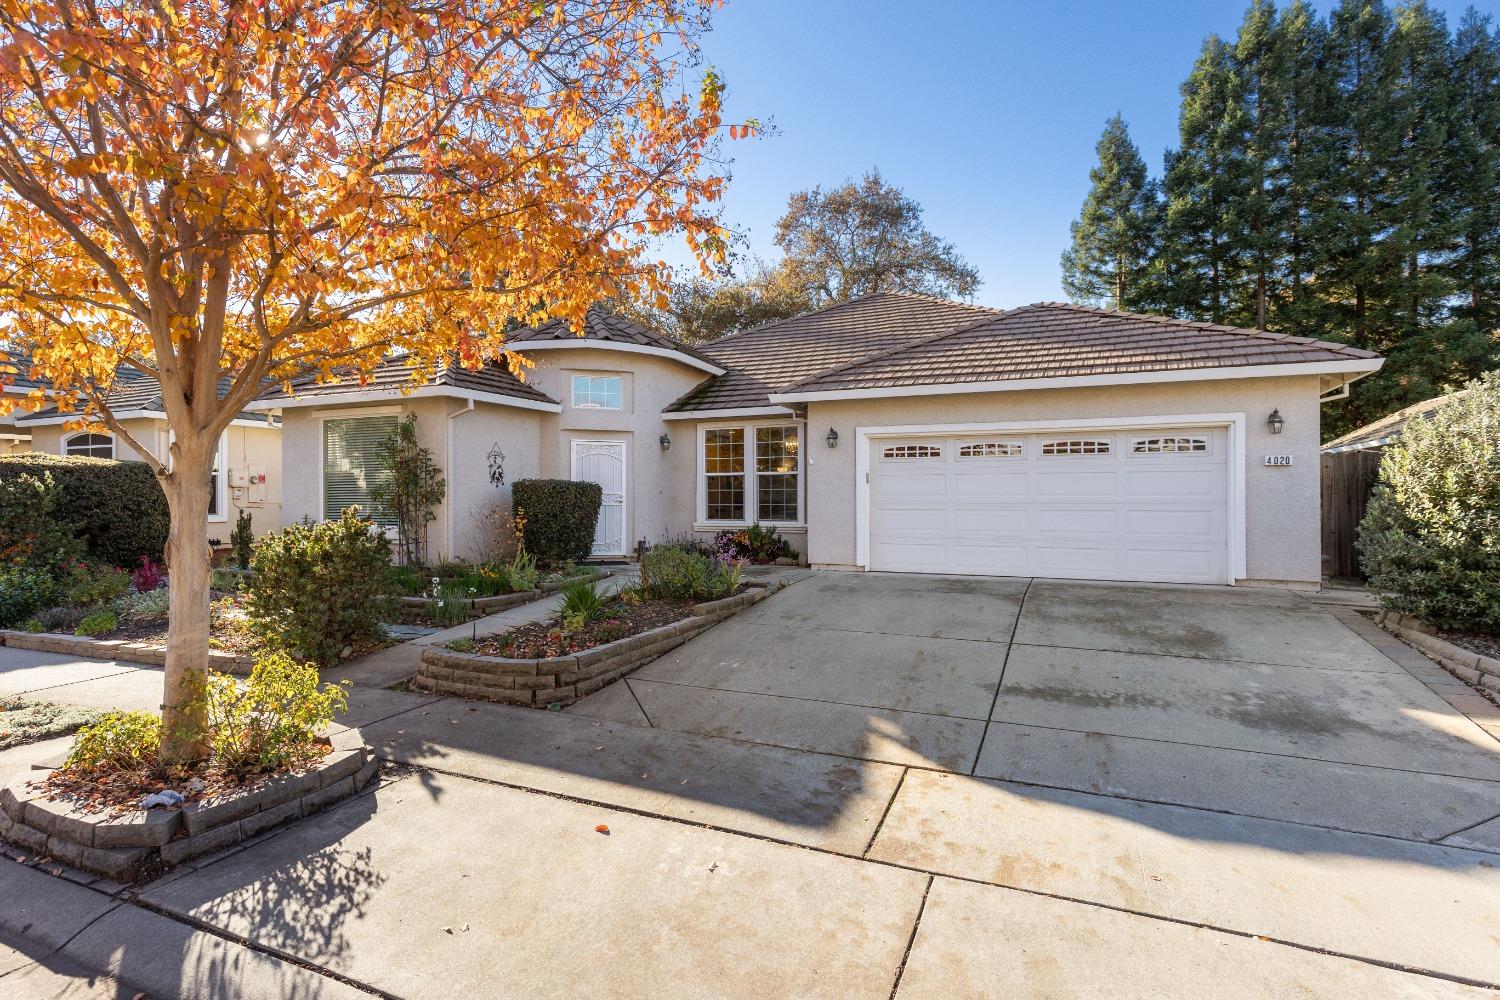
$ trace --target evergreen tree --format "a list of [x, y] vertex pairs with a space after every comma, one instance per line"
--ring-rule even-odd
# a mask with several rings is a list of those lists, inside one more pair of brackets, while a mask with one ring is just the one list
[[1090, 172], [1091, 187], [1078, 218], [1071, 225], [1071, 246], [1062, 256], [1063, 286], [1072, 301], [1127, 310], [1148, 308], [1152, 296], [1151, 263], [1157, 250], [1161, 218], [1160, 203], [1156, 187], [1149, 178], [1145, 161], [1129, 136], [1127, 124], [1118, 113], [1108, 121], [1096, 146], [1098, 163]]
[[1447, 336], [1453, 352], [1473, 375], [1500, 364], [1495, 333], [1500, 330], [1500, 32], [1491, 29], [1490, 19], [1470, 9], [1461, 21], [1452, 48], [1451, 130], [1441, 179], [1443, 200], [1450, 226], [1451, 252], [1445, 268], [1455, 296]]
[[1230, 45], [1213, 35], [1206, 42], [1189, 79], [1183, 84], [1179, 127], [1181, 148], [1168, 154], [1165, 181], [1167, 201], [1164, 255], [1166, 305], [1173, 313], [1218, 323], [1228, 322], [1236, 284], [1241, 278], [1245, 250], [1233, 212], [1247, 197], [1249, 182], [1244, 152], [1245, 121], [1242, 88]]
[[1284, 260], [1288, 202], [1276, 168], [1287, 156], [1284, 51], [1279, 42], [1276, 10], [1272, 0], [1254, 0], [1241, 26], [1234, 50], [1244, 132], [1239, 138], [1245, 185], [1243, 197], [1229, 204], [1226, 221], [1231, 241], [1238, 244], [1236, 256], [1243, 262], [1245, 281], [1234, 289], [1229, 314], [1232, 324], [1267, 329], [1271, 299], [1278, 296], [1285, 277]]

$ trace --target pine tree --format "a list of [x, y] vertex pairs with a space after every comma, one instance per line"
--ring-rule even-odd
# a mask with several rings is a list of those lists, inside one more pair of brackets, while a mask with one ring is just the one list
[[1156, 186], [1150, 179], [1144, 159], [1130, 137], [1126, 123], [1118, 113], [1108, 121], [1096, 146], [1098, 163], [1090, 172], [1091, 187], [1078, 218], [1071, 225], [1071, 246], [1062, 256], [1063, 286], [1072, 301], [1129, 310], [1148, 308], [1152, 294], [1151, 263], [1157, 251], [1161, 218], [1160, 202]]
[[1232, 211], [1245, 199], [1249, 185], [1244, 154], [1244, 108], [1231, 46], [1213, 35], [1206, 42], [1191, 75], [1181, 88], [1182, 102], [1179, 125], [1181, 148], [1168, 154], [1165, 179], [1167, 201], [1163, 264], [1167, 278], [1166, 305], [1175, 313], [1218, 323], [1227, 322], [1244, 263], [1244, 249]]
[[1271, 298], [1278, 296], [1283, 281], [1287, 202], [1276, 168], [1286, 157], [1285, 99], [1282, 92], [1286, 76], [1282, 63], [1284, 52], [1279, 42], [1276, 11], [1272, 0], [1254, 0], [1241, 26], [1233, 52], [1244, 133], [1237, 138], [1238, 154], [1243, 159], [1244, 197], [1229, 204], [1226, 219], [1231, 241], [1237, 244], [1246, 279], [1234, 289], [1229, 314], [1230, 323], [1267, 329]]

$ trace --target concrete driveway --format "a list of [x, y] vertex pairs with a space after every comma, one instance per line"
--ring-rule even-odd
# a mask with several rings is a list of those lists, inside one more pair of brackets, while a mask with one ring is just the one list
[[[69, 967], [104, 973], [153, 996], [896, 997], [1500, 997], [1500, 741], [1500, 711], [1358, 616], [1287, 592], [816, 573], [562, 714], [355, 687], [350, 717], [387, 765], [381, 781], [359, 797], [142, 886], [76, 885], [24, 865], [0, 865], [0, 994], [38, 995]], [[160, 674], [0, 651], [0, 692], [26, 689], [57, 700], [149, 700]]]

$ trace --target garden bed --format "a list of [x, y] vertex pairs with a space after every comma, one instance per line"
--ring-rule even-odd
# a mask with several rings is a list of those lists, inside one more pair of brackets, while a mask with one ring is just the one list
[[[721, 621], [762, 600], [772, 589], [752, 583], [734, 596], [707, 602], [665, 599], [644, 600], [630, 609], [616, 599], [597, 618], [573, 633], [557, 638], [556, 623], [534, 623], [475, 645], [472, 652], [430, 647], [423, 650], [420, 669], [409, 685], [414, 690], [541, 708], [562, 708], [624, 676]], [[497, 655], [501, 652], [550, 652], [547, 656]], [[623, 637], [597, 642], [605, 635], [629, 629]]]
[[[609, 570], [593, 569], [588, 572], [552, 576], [541, 580], [535, 588], [505, 594], [456, 599], [465, 609], [465, 620], [484, 616], [534, 601], [557, 591], [578, 580], [601, 580], [612, 574]], [[397, 595], [393, 599], [401, 621], [424, 624], [432, 624], [437, 627], [451, 627], [452, 622], [441, 621], [430, 614], [434, 598], [421, 596]]]
[[323, 752], [277, 773], [239, 781], [208, 771], [176, 786], [187, 789], [180, 805], [140, 809], [140, 796], [172, 784], [128, 771], [109, 781], [87, 781], [57, 770], [40, 779], [25, 771], [0, 790], [0, 836], [21, 848], [123, 882], [235, 844], [272, 827], [305, 816], [365, 787], [378, 770], [358, 730], [349, 728], [322, 742]]
[[55, 704], [43, 701], [30, 701], [15, 697], [0, 697], [0, 751], [72, 734], [81, 727], [95, 721], [100, 713], [95, 710]]

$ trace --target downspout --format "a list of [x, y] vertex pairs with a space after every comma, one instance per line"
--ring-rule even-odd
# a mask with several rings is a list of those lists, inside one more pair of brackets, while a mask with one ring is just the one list
[[447, 414], [445, 424], [445, 448], [444, 475], [449, 485], [445, 498], [444, 534], [446, 543], [446, 559], [456, 559], [455, 540], [455, 500], [453, 455], [453, 423], [456, 418], [475, 410], [475, 399], [468, 398], [464, 407], [455, 413]]

